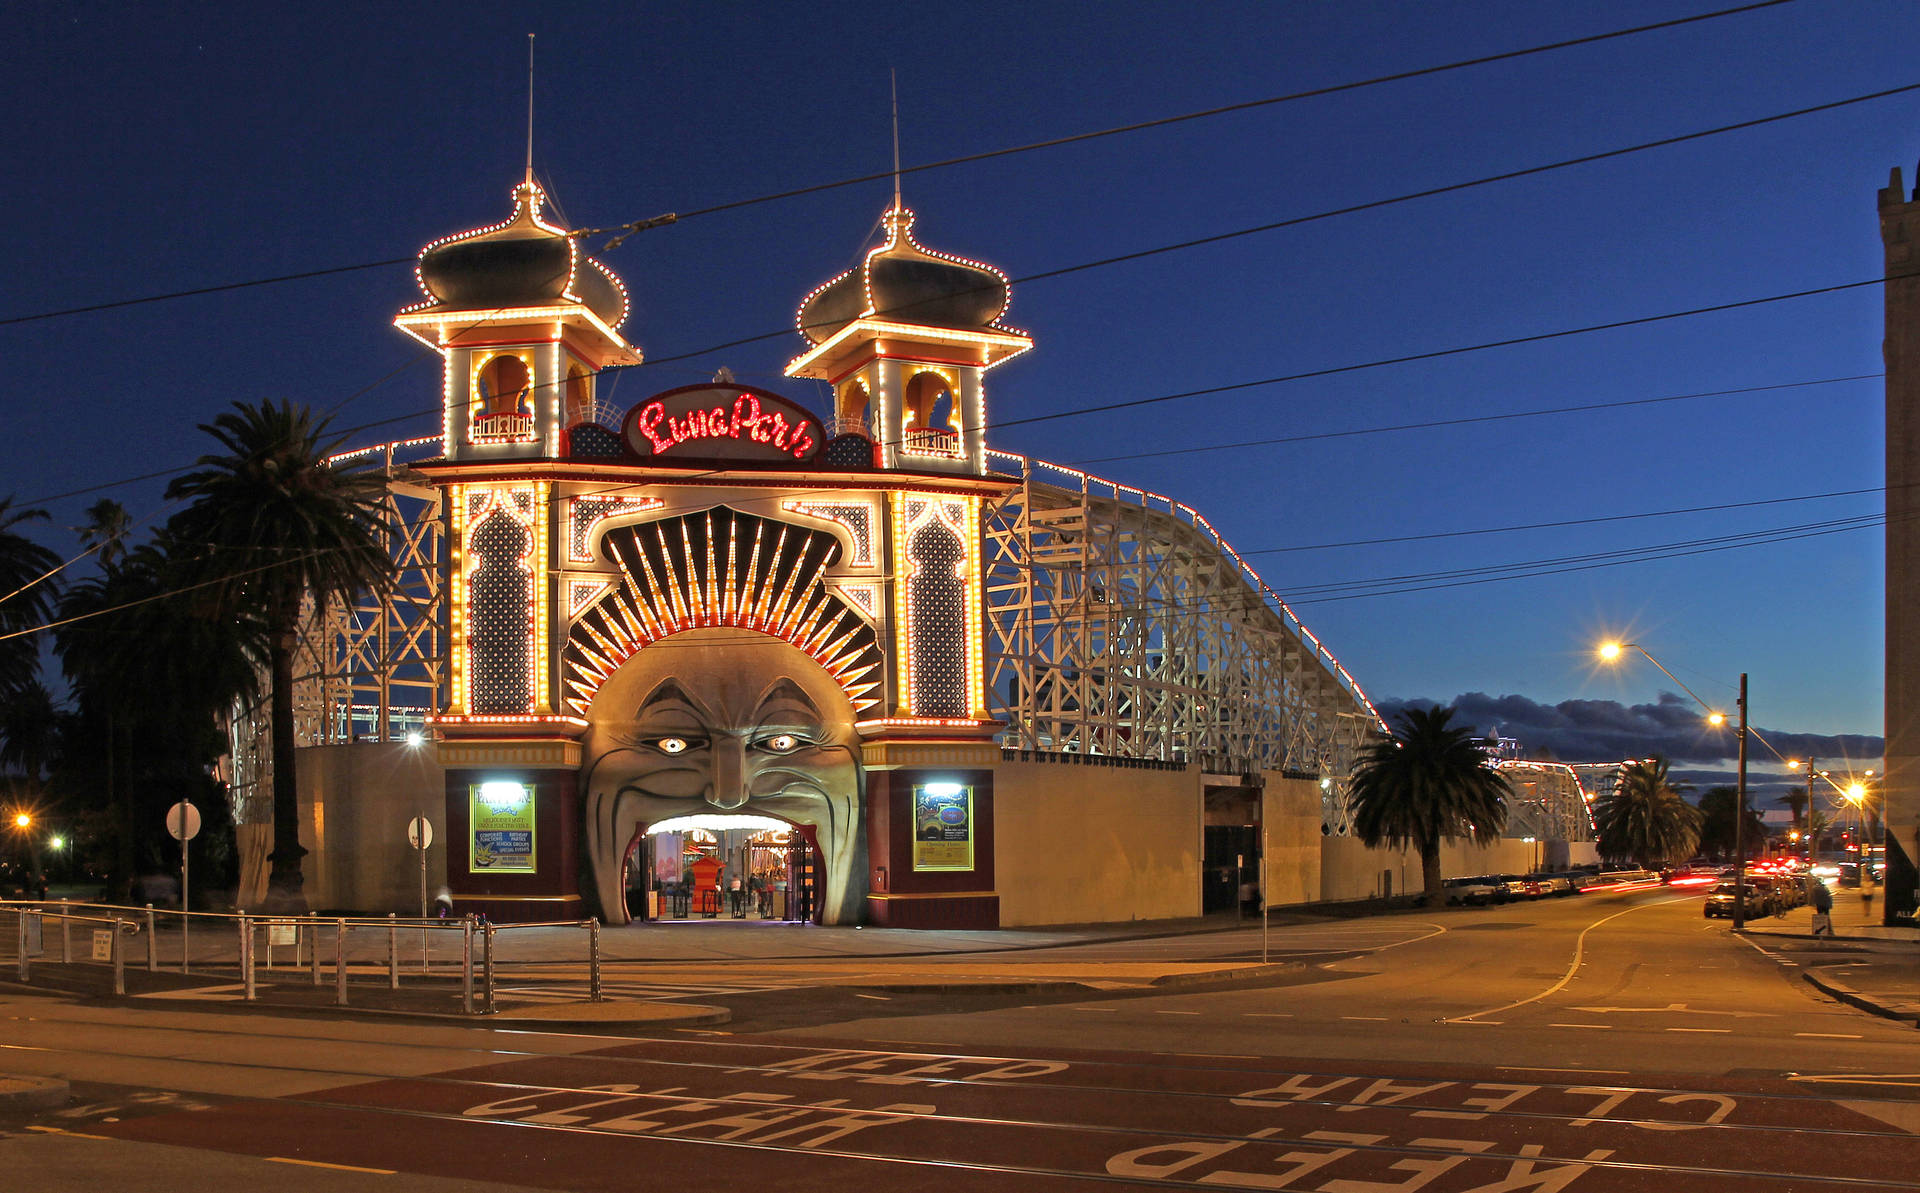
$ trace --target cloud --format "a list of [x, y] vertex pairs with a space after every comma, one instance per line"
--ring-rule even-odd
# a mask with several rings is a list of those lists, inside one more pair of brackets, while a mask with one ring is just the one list
[[[1471, 691], [1448, 702], [1458, 709], [1453, 723], [1473, 726], [1477, 733], [1517, 739], [1529, 757], [1549, 756], [1561, 762], [1610, 762], [1662, 753], [1675, 763], [1712, 764], [1704, 773], [1717, 773], [1721, 764], [1730, 767], [1737, 754], [1737, 735], [1731, 723], [1717, 730], [1705, 725], [1696, 705], [1673, 693], [1663, 693], [1657, 703], [1628, 705], [1606, 700], [1570, 700], [1547, 706], [1520, 695], [1493, 696]], [[1819, 735], [1756, 727], [1756, 733], [1786, 758], [1816, 758], [1827, 764], [1848, 760], [1864, 766], [1877, 765], [1884, 752], [1883, 738], [1866, 735]], [[1389, 699], [1378, 703], [1379, 711], [1390, 720], [1403, 708], [1432, 706], [1444, 702], [1428, 699]], [[1771, 751], [1758, 741], [1750, 742], [1750, 768], [1778, 764]]]

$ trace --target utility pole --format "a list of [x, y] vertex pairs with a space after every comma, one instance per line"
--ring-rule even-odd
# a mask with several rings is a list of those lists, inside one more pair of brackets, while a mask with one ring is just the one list
[[1738, 932], [1744, 928], [1746, 895], [1744, 839], [1744, 824], [1747, 808], [1748, 714], [1748, 674], [1741, 673], [1739, 691], [1738, 763], [1735, 831], [1734, 838], [1736, 867], [1732, 930]]

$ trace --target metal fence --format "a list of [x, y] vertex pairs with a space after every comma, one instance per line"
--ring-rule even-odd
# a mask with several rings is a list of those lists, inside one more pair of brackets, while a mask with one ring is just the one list
[[[0, 900], [0, 971], [31, 985], [35, 974], [93, 977], [80, 971], [110, 966], [113, 994], [127, 994], [126, 969], [228, 982], [245, 1002], [261, 1001], [263, 984], [284, 992], [297, 985], [321, 990], [331, 980], [333, 1006], [392, 1004], [405, 976], [410, 991], [450, 995], [455, 981], [463, 1014], [493, 1014], [502, 968], [540, 966], [558, 971], [559, 979], [538, 988], [543, 1002], [577, 997], [579, 968], [585, 965], [586, 1001], [604, 1001], [599, 920], [497, 925], [475, 917], [435, 919], [217, 913], [59, 901]], [[519, 933], [547, 929], [546, 951], [552, 953], [552, 929], [580, 933], [578, 948], [563, 947], [558, 958], [507, 961], [503, 944]], [[527, 991], [530, 978], [518, 977], [515, 990]], [[353, 989], [361, 991], [358, 1004], [349, 999]], [[310, 1006], [311, 997], [292, 1000]]]

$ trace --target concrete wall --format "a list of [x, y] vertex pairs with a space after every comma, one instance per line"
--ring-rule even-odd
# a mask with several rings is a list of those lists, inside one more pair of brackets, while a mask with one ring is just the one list
[[398, 742], [306, 747], [295, 754], [301, 801], [301, 841], [310, 851], [303, 863], [307, 901], [311, 909], [419, 915], [419, 854], [407, 843], [406, 828], [413, 816], [425, 816], [434, 827], [434, 840], [427, 853], [429, 894], [446, 885], [445, 777], [429, 750]]
[[[1321, 882], [1318, 898], [1330, 902], [1392, 894], [1421, 893], [1423, 880], [1417, 852], [1367, 848], [1353, 837], [1327, 837], [1323, 839]], [[1468, 843], [1443, 844], [1441, 853], [1442, 873], [1447, 877], [1500, 873], [1527, 873], [1539, 855], [1539, 844], [1514, 839], [1504, 839], [1486, 848]], [[1391, 891], [1386, 875], [1391, 872]]]
[[1264, 860], [1263, 893], [1269, 906], [1286, 906], [1314, 902], [1320, 898], [1323, 842], [1321, 790], [1317, 780], [1284, 777], [1279, 771], [1264, 773], [1261, 822], [1263, 830], [1262, 851]]
[[1002, 761], [995, 771], [995, 817], [996, 872], [1002, 926], [1010, 927], [1191, 917], [1200, 914], [1202, 825], [1200, 772]]

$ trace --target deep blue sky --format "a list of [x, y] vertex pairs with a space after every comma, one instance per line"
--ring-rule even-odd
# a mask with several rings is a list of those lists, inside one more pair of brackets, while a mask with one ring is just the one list
[[[1708, 11], [1714, 0], [1604, 3], [776, 4], [543, 5], [510, 16], [485, 6], [30, 5], [13, 15], [0, 151], [11, 172], [1, 317], [411, 254], [431, 238], [502, 218], [524, 154], [525, 33], [538, 33], [535, 166], [570, 225], [594, 227], [873, 172], [889, 164], [888, 68], [899, 70], [902, 155], [910, 165]], [[1322, 585], [1724, 536], [1882, 511], [1878, 494], [1595, 525], [1356, 547], [1319, 545], [1803, 496], [1882, 484], [1882, 387], [1871, 380], [1598, 412], [1099, 463], [1091, 470], [1192, 503], [1253, 560], [1375, 697], [1449, 699], [1462, 693], [1650, 703], [1673, 686], [1643, 662], [1597, 674], [1587, 648], [1603, 634], [1630, 634], [1715, 704], [1749, 671], [1755, 722], [1788, 732], [1880, 732], [1883, 550], [1878, 528], [1657, 562], [1362, 599], [1315, 601]], [[1868, 279], [1881, 270], [1874, 191], [1920, 156], [1920, 92], [1762, 128], [1016, 287], [1006, 321], [1033, 333], [1038, 349], [990, 375], [989, 416], [1000, 421]], [[1027, 274], [1919, 82], [1920, 7], [1907, 0], [1802, 0], [1782, 7], [1550, 54], [908, 177], [921, 242]], [[194, 428], [236, 399], [284, 397], [337, 412], [343, 428], [414, 414], [353, 436], [364, 443], [437, 429], [438, 370], [387, 322], [417, 295], [406, 266], [0, 328], [13, 393], [0, 489], [52, 509], [55, 546], [95, 495], [51, 495], [188, 463], [211, 444]], [[1878, 373], [1882, 296], [1869, 289], [999, 431], [993, 445], [1060, 461]], [[628, 333], [654, 359], [785, 327], [806, 291], [858, 259], [889, 190], [873, 183], [686, 220], [605, 255], [637, 295]], [[719, 364], [809, 403], [818, 395], [778, 374], [801, 341], [794, 335], [628, 373], [618, 401], [708, 377]], [[157, 511], [162, 479], [107, 490], [140, 516]]]

